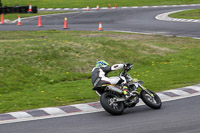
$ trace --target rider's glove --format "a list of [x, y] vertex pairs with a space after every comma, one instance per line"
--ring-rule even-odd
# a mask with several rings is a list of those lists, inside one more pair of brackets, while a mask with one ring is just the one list
[[129, 68], [129, 67], [133, 64], [129, 63], [124, 63], [124, 67], [127, 71]]

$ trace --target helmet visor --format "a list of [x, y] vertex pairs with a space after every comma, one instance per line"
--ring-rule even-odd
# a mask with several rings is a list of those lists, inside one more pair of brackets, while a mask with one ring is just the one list
[[99, 60], [96, 64], [96, 67], [106, 67], [110, 65], [106, 62], [107, 61], [102, 60], [100, 62]]

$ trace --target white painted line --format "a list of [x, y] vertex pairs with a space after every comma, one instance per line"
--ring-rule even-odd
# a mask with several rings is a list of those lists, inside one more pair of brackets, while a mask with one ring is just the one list
[[191, 4], [188, 6], [200, 6], [200, 4]]
[[186, 5], [178, 5], [181, 6], [188, 6]]
[[[117, 30], [113, 30], [111, 31], [118, 32], [131, 33], [141, 34], [150, 35], [159, 35], [162, 33], [162, 35], [172, 37], [175, 35], [170, 35], [166, 32], [154, 32], [149, 33], [145, 32], [140, 32], [126, 31]], [[198, 37], [192, 37], [190, 38], [197, 39], [199, 40], [200, 38]], [[187, 36], [175, 36], [178, 37], [189, 37]], [[165, 34], [164, 35], [164, 33], [165, 33]], [[160, 33], [160, 34], [159, 34], [159, 33]]]
[[54, 10], [61, 10], [61, 8], [57, 8]]
[[56, 118], [69, 116], [78, 115], [92, 113], [104, 111], [104, 109], [98, 109], [100, 110], [95, 110], [88, 112], [80, 112], [72, 113], [68, 113], [57, 115], [47, 116], [37, 117], [33, 117], [27, 118], [29, 117], [25, 118], [17, 119], [4, 121], [0, 121], [0, 125], [3, 124], [13, 123], [20, 122], [31, 121], [36, 120], [40, 120], [52, 118]]
[[131, 33], [141, 34], [150, 35], [160, 35], [161, 34], [167, 36], [174, 36], [172, 35], [167, 35], [167, 32], [149, 32], [151, 33], [145, 32], [139, 32], [127, 31], [113, 30], [111, 31], [118, 32]]
[[139, 99], [139, 103], [135, 105], [137, 106], [135, 107], [145, 105], [145, 103], [141, 100], [143, 99]]
[[118, 32], [131, 33], [137, 33], [141, 34], [154, 35], [154, 33], [149, 33], [143, 32], [139, 32], [127, 31], [117, 30], [113, 30], [111, 31]]
[[165, 100], [170, 98], [172, 98], [168, 96], [161, 93], [157, 93], [157, 95], [162, 99], [160, 100]]
[[141, 8], [149, 8], [151, 6], [141, 6]]
[[62, 110], [58, 108], [54, 107], [50, 107], [48, 108], [42, 108], [40, 109], [46, 112], [51, 115], [64, 114], [65, 114], [67, 113]]
[[186, 21], [190, 22], [194, 20], [193, 19], [189, 19]]
[[196, 86], [189, 86], [187, 87], [183, 87], [185, 88], [189, 88], [200, 92], [200, 87]]
[[179, 5], [171, 5], [171, 7], [177, 7]]
[[192, 22], [199, 22], [199, 20], [195, 20]]
[[170, 14], [182, 11], [184, 10], [177, 10], [179, 11], [174, 11], [160, 14], [155, 17], [155, 19], [160, 20], [173, 20], [173, 18], [167, 16]]
[[16, 118], [24, 118], [33, 117], [31, 115], [25, 112], [14, 112], [10, 113], [6, 113], [9, 114]]
[[167, 5], [163, 6], [160, 7], [170, 7]]
[[97, 109], [93, 107], [86, 104], [78, 104], [74, 105], [71, 105], [83, 111], [86, 111], [97, 110]]
[[183, 21], [181, 22], [187, 21], [185, 19], [181, 19], [178, 21]]
[[[191, 6], [200, 6], [200, 4], [191, 4], [187, 5], [170, 5], [156, 6], [142, 6], [128, 7], [118, 7], [119, 9], [122, 8], [120, 9], [127, 8], [150, 8], [165, 7], [176, 7]], [[56, 10], [86, 10], [86, 8], [63, 8], [65, 9], [61, 8], [39, 8], [38, 10], [42, 11], [43, 10], [50, 10], [48, 11], [53, 10], [51, 11]], [[103, 7], [100, 9], [108, 9], [108, 7]], [[115, 7], [111, 7], [111, 9], [115, 9]], [[90, 8], [93, 9], [95, 8]]]
[[53, 8], [49, 8], [46, 10], [55, 10]]
[[171, 92], [177, 95], [184, 96], [190, 95], [190, 94], [181, 90], [180, 90], [174, 89], [176, 90], [163, 91], [166, 92]]
[[[178, 12], [184, 11], [186, 10], [177, 10], [179, 11], [174, 11], [161, 14], [157, 15], [155, 18], [155, 19], [165, 21], [171, 21], [186, 22], [194, 22], [199, 23], [200, 21], [200, 20], [192, 19], [183, 19], [173, 18], [169, 17], [170, 14]], [[192, 10], [190, 9], [185, 9], [188, 10]]]
[[164, 100], [161, 102], [171, 101], [180, 99], [187, 98], [195, 96], [199, 96], [200, 95], [200, 91], [199, 93], [196, 93], [184, 96], [174, 97], [173, 97], [169, 99]]
[[193, 37], [193, 39], [198, 39], [199, 41], [200, 38], [196, 37]]
[[180, 21], [180, 19], [173, 18], [175, 19], [172, 18], [173, 21]]
[[184, 38], [186, 36], [175, 36], [177, 37]]

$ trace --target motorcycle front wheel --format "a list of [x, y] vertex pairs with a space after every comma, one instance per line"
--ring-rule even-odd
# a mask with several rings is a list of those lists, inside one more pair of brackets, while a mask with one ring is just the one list
[[149, 92], [153, 94], [153, 97], [149, 95], [146, 91], [142, 90], [140, 94], [140, 96], [144, 103], [148, 106], [154, 109], [158, 109], [161, 108], [162, 104], [160, 97], [152, 91], [148, 90]]
[[113, 115], [121, 115], [123, 113], [124, 109], [124, 103], [122, 102], [117, 102], [115, 101], [117, 97], [117, 96], [111, 93], [107, 92], [106, 92], [102, 94], [100, 100], [100, 102], [103, 108], [109, 113]]

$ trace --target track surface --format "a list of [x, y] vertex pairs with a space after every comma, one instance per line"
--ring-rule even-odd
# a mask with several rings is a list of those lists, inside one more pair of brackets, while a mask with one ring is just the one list
[[37, 27], [38, 22], [38, 18], [34, 18], [26, 20], [22, 20], [23, 26], [16, 26], [16, 24], [10, 24], [0, 25], [0, 30], [45, 30], [52, 29], [63, 30], [64, 21], [64, 17], [68, 17], [68, 21], [70, 30], [88, 30], [97, 31], [99, 22], [102, 22], [104, 30], [116, 30], [136, 32], [147, 33], [161, 34], [168, 35], [182, 36], [195, 37], [200, 37], [200, 33], [199, 26], [200, 28], [200, 23], [196, 23], [188, 22], [189, 23], [181, 22], [174, 22], [160, 21], [155, 19], [155, 16], [162, 13], [179, 10], [188, 9], [200, 8], [200, 6], [186, 6], [182, 7], [157, 7], [129, 9], [105, 10], [96, 11], [82, 12], [75, 13], [50, 16], [43, 16], [42, 19], [44, 27], [40, 28]]
[[125, 110], [124, 114], [120, 116], [112, 116], [105, 112], [101, 112], [81, 115], [63, 117], [59, 118], [54, 118], [50, 119], [16, 123], [0, 125], [0, 129], [2, 133], [103, 133], [101, 132], [110, 133], [128, 133], [132, 132], [139, 133], [198, 133], [200, 132], [200, 105], [199, 107], [200, 95], [195, 97], [187, 98], [179, 100], [167, 102], [163, 103], [163, 108], [159, 110], [155, 110], [151, 109], [146, 106], [140, 106], [133, 108]]

